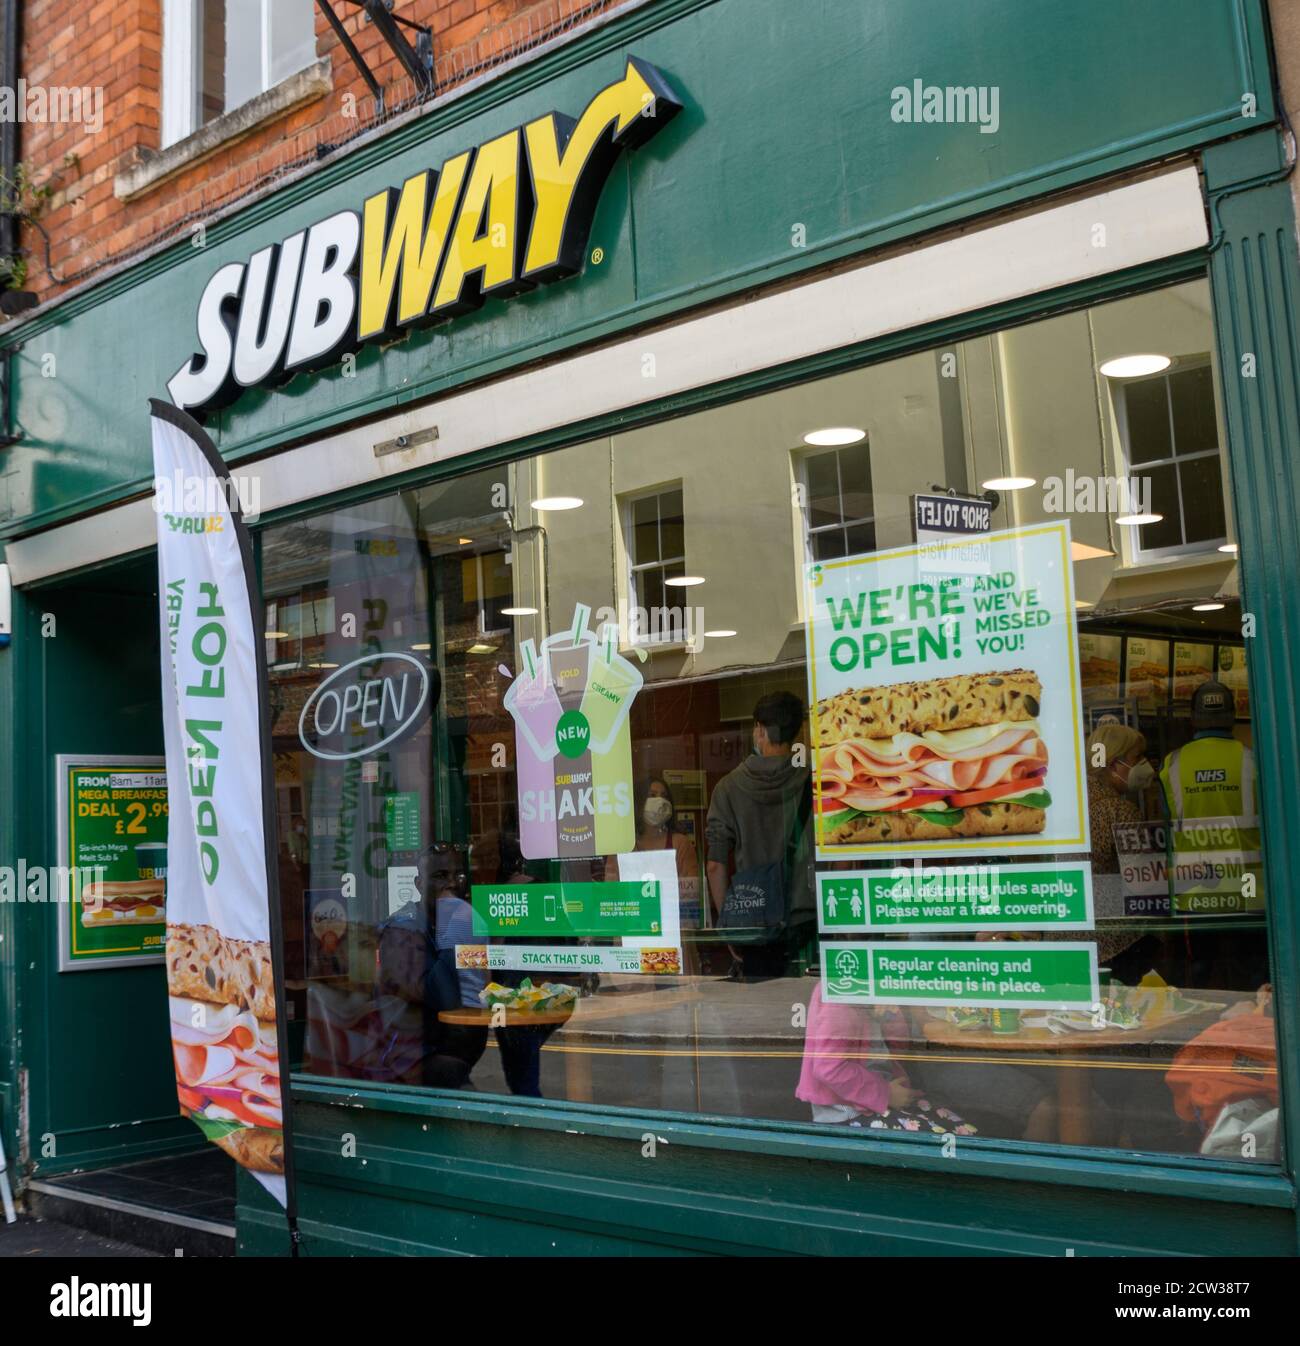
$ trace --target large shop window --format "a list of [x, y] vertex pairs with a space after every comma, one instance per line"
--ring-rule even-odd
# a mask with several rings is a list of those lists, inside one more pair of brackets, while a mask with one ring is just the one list
[[268, 528], [261, 538], [279, 800], [280, 865], [298, 1068], [319, 1076], [780, 1121], [829, 1134], [937, 1133], [1276, 1162], [1279, 1100], [1253, 724], [1223, 435], [1214, 393], [1209, 289], [1196, 280]]

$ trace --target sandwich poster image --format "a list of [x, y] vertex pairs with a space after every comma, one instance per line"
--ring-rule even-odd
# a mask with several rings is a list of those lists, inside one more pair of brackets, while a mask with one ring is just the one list
[[1174, 646], [1174, 676], [1173, 691], [1175, 704], [1188, 705], [1197, 686], [1212, 678], [1214, 666], [1214, 647], [1207, 644], [1176, 642]]
[[1168, 702], [1170, 642], [1163, 640], [1144, 637], [1129, 637], [1126, 641], [1126, 697], [1135, 699], [1140, 710], [1151, 711], [1164, 708]]
[[164, 761], [159, 758], [115, 758], [59, 755], [56, 765], [59, 793], [59, 865], [67, 872], [68, 902], [60, 902], [60, 970], [162, 961], [166, 918], [168, 795]]
[[617, 652], [616, 627], [611, 624], [594, 633], [589, 626], [590, 608], [578, 603], [570, 628], [546, 636], [539, 650], [532, 639], [521, 642], [519, 666], [502, 702], [515, 723], [521, 850], [527, 859], [577, 859], [632, 851], [636, 846], [629, 719], [631, 706], [644, 681], [638, 668]]
[[1080, 632], [1079, 641], [1081, 683], [1085, 704], [1092, 704], [1099, 701], [1115, 701], [1120, 699], [1120, 670], [1122, 646], [1122, 637]]
[[935, 573], [915, 546], [811, 564], [805, 569], [808, 655], [818, 860], [870, 859], [919, 854], [967, 856], [1088, 849], [1079, 671], [1068, 523], [1062, 521], [987, 534], [990, 558], [988, 574]]
[[187, 513], [157, 513], [160, 617], [166, 774], [171, 811], [167, 863], [168, 893], [166, 955], [171, 1033], [180, 1111], [288, 1207], [277, 986], [273, 969], [271, 908], [276, 876], [265, 845], [274, 823], [260, 623], [254, 623], [250, 546], [220, 458], [200, 427], [172, 407], [153, 402], [153, 454], [156, 480], [196, 484], [184, 494]]

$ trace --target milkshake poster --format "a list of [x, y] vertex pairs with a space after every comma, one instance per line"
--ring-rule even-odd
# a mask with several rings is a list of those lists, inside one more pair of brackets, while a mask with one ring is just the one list
[[521, 848], [527, 859], [573, 859], [633, 851], [635, 842], [629, 710], [644, 681], [638, 668], [617, 652], [617, 629], [612, 623], [593, 633], [589, 628], [590, 608], [578, 604], [570, 628], [546, 636], [539, 650], [532, 639], [522, 641], [516, 675], [503, 701], [515, 723]]

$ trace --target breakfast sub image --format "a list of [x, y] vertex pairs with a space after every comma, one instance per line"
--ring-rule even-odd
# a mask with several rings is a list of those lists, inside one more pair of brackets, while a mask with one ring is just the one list
[[102, 881], [87, 883], [81, 895], [81, 923], [84, 928], [157, 923], [165, 920], [165, 881], [160, 879], [131, 881]]
[[818, 763], [818, 829], [822, 846], [1032, 834], [1044, 831], [1050, 796], [1044, 785], [1048, 753], [1037, 724], [1043, 690], [1037, 673], [1018, 669], [846, 690], [816, 704], [814, 710]]

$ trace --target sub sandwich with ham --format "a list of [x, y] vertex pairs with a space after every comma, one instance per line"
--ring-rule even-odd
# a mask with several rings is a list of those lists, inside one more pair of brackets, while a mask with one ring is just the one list
[[1027, 834], [1043, 832], [1051, 799], [1044, 785], [1048, 753], [1038, 727], [1042, 690], [1037, 673], [1017, 668], [1006, 672], [969, 674], [846, 691], [815, 704], [813, 729], [818, 758], [818, 829], [823, 846]]
[[165, 881], [160, 879], [131, 881], [104, 881], [87, 883], [81, 895], [81, 924], [86, 928], [112, 925], [161, 923], [165, 918]]
[[167, 926], [167, 964], [172, 1040], [181, 1112], [240, 1164], [253, 1171], [280, 1174], [284, 1172], [283, 1122], [273, 974], [269, 942], [230, 939], [211, 927], [174, 924]]

